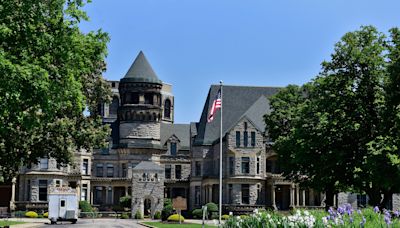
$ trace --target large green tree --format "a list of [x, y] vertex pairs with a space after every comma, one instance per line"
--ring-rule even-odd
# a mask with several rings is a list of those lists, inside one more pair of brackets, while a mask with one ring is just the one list
[[[108, 35], [100, 30], [95, 32], [84, 33], [78, 28], [79, 21], [89, 19], [81, 9], [85, 2], [81, 0], [43, 0], [31, 1], [5, 0], [0, 3], [0, 172], [4, 177], [9, 178], [15, 176], [20, 166], [35, 163], [42, 157], [52, 157], [62, 164], [71, 164], [74, 152], [81, 149], [91, 150], [93, 147], [105, 145], [109, 130], [107, 126], [103, 126], [96, 107], [99, 102], [109, 102], [111, 91], [101, 74], [105, 69], [106, 44], [109, 40]], [[85, 108], [89, 109], [91, 115], [85, 117], [84, 112]]]
[[[321, 73], [308, 85], [302, 102], [287, 102], [289, 106], [274, 102], [279, 97], [284, 96], [278, 93], [272, 100], [271, 104], [273, 109], [272, 113], [266, 115], [267, 128], [271, 129], [272, 137], [275, 141], [274, 147], [279, 155], [285, 175], [296, 181], [327, 193], [327, 206], [332, 205], [333, 194], [338, 191], [344, 191], [348, 190], [367, 193], [372, 204], [384, 204], [393, 191], [399, 191], [398, 185], [400, 178], [396, 157], [399, 134], [394, 133], [388, 135], [387, 132], [394, 132], [392, 125], [395, 116], [399, 116], [398, 105], [394, 100], [399, 95], [391, 93], [399, 82], [394, 78], [398, 76], [398, 64], [398, 45], [396, 45], [396, 30], [392, 30], [391, 43], [387, 41], [384, 35], [371, 26], [366, 26], [357, 31], [345, 34], [336, 45], [330, 61], [323, 62]], [[282, 126], [282, 120], [279, 116], [285, 119], [291, 119], [289, 130], [274, 133], [273, 129]], [[385, 199], [381, 203], [381, 194], [385, 194]], [[388, 108], [388, 102], [392, 102], [392, 109]], [[288, 93], [288, 90], [283, 90], [279, 93]]]

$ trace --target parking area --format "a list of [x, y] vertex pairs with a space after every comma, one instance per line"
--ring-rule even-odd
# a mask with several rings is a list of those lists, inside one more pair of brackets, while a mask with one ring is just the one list
[[[55, 225], [51, 225], [47, 219], [34, 219], [36, 220], [28, 219], [17, 219], [20, 221], [27, 222], [24, 224], [12, 226], [18, 228], [33, 227], [48, 228], [52, 227], [56, 228], [69, 227], [74, 227], [78, 228], [82, 227], [89, 228], [106, 228], [110, 227], [117, 228], [123, 228], [127, 227], [134, 228], [141, 228], [145, 226], [140, 225], [137, 220], [127, 219], [110, 219], [104, 218], [106, 219], [79, 219], [76, 224], [72, 224], [69, 222], [59, 222]], [[9, 219], [12, 220], [14, 219]]]

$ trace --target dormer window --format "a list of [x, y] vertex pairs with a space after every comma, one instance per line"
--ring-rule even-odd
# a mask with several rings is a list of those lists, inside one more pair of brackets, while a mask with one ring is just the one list
[[41, 158], [40, 161], [40, 169], [48, 169], [48, 158]]
[[168, 99], [166, 99], [164, 105], [164, 118], [168, 118], [169, 120], [171, 117], [171, 101]]
[[175, 142], [171, 142], [170, 145], [170, 151], [171, 155], [176, 156], [177, 154], [177, 144]]

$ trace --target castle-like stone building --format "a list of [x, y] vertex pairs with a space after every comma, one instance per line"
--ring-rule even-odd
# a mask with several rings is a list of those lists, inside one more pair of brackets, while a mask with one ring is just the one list
[[[152, 216], [157, 211], [161, 211], [165, 199], [181, 196], [187, 199], [188, 209], [199, 208], [208, 202], [218, 203], [220, 111], [211, 123], [206, 121], [213, 101], [220, 86], [211, 85], [199, 122], [184, 124], [174, 124], [174, 98], [171, 85], [160, 80], [141, 51], [121, 81], [109, 81], [114, 95], [111, 104], [99, 104], [99, 108], [104, 124], [109, 124], [112, 130], [109, 147], [90, 151], [80, 151], [75, 154], [75, 166], [60, 167], [54, 159], [41, 159], [39, 164], [21, 168], [21, 173], [13, 186], [14, 191], [10, 207], [27, 208], [47, 208], [47, 191], [49, 185], [68, 185], [76, 189], [80, 200], [86, 200], [102, 210], [118, 204], [121, 196], [132, 195], [132, 212], [139, 210], [142, 214]], [[270, 111], [268, 98], [280, 89], [275, 87], [231, 86], [224, 86], [223, 103], [224, 110], [223, 117], [223, 210], [241, 213], [263, 207], [284, 210], [295, 207], [308, 207], [323, 206], [324, 194], [310, 189], [304, 189], [282, 177], [279, 166], [276, 162], [277, 156], [271, 149], [272, 143], [265, 131], [263, 115]], [[350, 202], [355, 206], [366, 203], [366, 197], [339, 193], [338, 203]], [[400, 200], [394, 197], [393, 205], [399, 204]]]

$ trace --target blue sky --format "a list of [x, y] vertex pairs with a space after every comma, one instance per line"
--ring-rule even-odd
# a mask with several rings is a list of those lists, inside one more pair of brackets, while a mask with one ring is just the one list
[[289, 84], [302, 84], [312, 79], [321, 70], [320, 63], [324, 60], [328, 60], [334, 45], [345, 33], [357, 29], [362, 25], [373, 25], [383, 32], [387, 32], [388, 28], [400, 26], [400, 0], [379, 0], [374, 1], [364, 0], [255, 0], [131, 0], [95, 0], [84, 8], [91, 19], [81, 24], [81, 28], [85, 31], [101, 29], [109, 33], [111, 40], [108, 45], [107, 70], [104, 75], [107, 79], [118, 80], [124, 76], [139, 51], [142, 50], [160, 79], [172, 84], [175, 97], [175, 123], [187, 123], [199, 120], [210, 85], [217, 84], [221, 80], [230, 85], [285, 86]]

